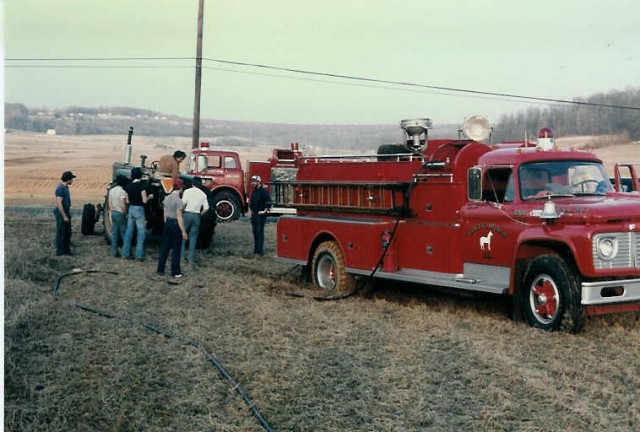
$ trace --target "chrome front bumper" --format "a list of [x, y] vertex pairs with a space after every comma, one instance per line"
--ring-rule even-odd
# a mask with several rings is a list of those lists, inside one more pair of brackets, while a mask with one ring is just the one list
[[626, 280], [621, 280], [594, 282], [583, 282], [581, 286], [582, 288], [582, 294], [581, 305], [602, 305], [635, 302], [640, 301], [640, 279], [628, 279]]

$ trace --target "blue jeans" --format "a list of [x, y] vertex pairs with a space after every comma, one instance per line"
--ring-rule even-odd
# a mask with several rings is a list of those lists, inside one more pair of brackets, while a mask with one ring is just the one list
[[69, 217], [69, 222], [64, 222], [63, 216], [60, 213], [57, 208], [54, 208], [53, 213], [55, 217], [56, 221], [56, 234], [55, 239], [56, 251], [57, 255], [67, 254], [71, 253], [70, 245], [71, 235], [71, 220]]
[[163, 274], [164, 274], [169, 253], [169, 250], [172, 250], [171, 268], [171, 275], [173, 276], [181, 274], [180, 263], [180, 258], [182, 235], [180, 228], [176, 219], [167, 218], [163, 230], [163, 242], [158, 263], [157, 272]]
[[199, 233], [201, 217], [199, 213], [183, 212], [183, 218], [185, 230], [188, 234], [188, 240], [187, 240], [182, 240], [181, 256], [184, 258], [185, 256], [186, 245], [187, 241], [188, 241], [189, 245], [189, 254], [188, 258], [189, 262], [193, 263], [195, 259], [195, 250]]
[[118, 247], [120, 239], [124, 239], [126, 226], [126, 221], [125, 216], [122, 212], [113, 210], [111, 212], [112, 231], [111, 240], [111, 252], [112, 256], [117, 256], [118, 251]]
[[252, 212], [251, 217], [251, 222], [254, 240], [254, 253], [260, 255], [264, 255], [264, 228], [267, 216], [268, 215], [261, 215], [256, 212]]
[[145, 216], [144, 206], [130, 206], [129, 210], [126, 233], [125, 232], [124, 244], [122, 252], [123, 257], [131, 257], [131, 246], [133, 235], [134, 225], [137, 231], [137, 235], [135, 257], [139, 259], [144, 259], [145, 256], [144, 251], [144, 243], [146, 231]]

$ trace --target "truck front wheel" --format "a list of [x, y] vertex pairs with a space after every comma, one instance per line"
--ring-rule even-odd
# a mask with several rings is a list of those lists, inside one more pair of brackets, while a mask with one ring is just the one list
[[240, 217], [241, 210], [239, 200], [233, 195], [226, 192], [218, 193], [214, 198], [214, 208], [218, 221], [225, 222], [236, 220]]
[[355, 290], [355, 278], [346, 272], [345, 262], [338, 244], [334, 241], [327, 241], [320, 244], [316, 250], [313, 259], [313, 281], [316, 286], [326, 291], [345, 293]]
[[534, 327], [549, 331], [559, 330], [571, 333], [576, 333], [580, 331], [584, 322], [584, 310], [580, 303], [580, 285], [576, 272], [572, 270], [562, 258], [552, 255], [545, 255], [537, 258], [532, 261], [524, 277], [524, 283], [521, 290], [521, 300], [522, 314], [526, 322]]

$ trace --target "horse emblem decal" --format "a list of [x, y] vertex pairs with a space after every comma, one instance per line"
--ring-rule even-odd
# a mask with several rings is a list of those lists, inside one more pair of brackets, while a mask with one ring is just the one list
[[485, 245], [488, 251], [492, 250], [491, 249], [491, 239], [493, 235], [493, 231], [489, 231], [487, 235], [480, 238], [480, 248], [481, 250], [485, 250]]

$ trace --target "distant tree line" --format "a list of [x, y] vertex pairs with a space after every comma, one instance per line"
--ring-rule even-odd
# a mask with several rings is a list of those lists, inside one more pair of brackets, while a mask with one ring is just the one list
[[[525, 133], [529, 137], [535, 137], [539, 128], [547, 126], [554, 130], [555, 136], [622, 134], [634, 140], [640, 139], [640, 111], [620, 108], [614, 108], [583, 105], [554, 105], [544, 108], [531, 108], [512, 114], [503, 115], [494, 127], [494, 142], [524, 138]], [[640, 88], [630, 88], [623, 91], [613, 91], [607, 94], [601, 93], [589, 97], [585, 99], [575, 99], [576, 102], [581, 102], [632, 107], [640, 107]]]
[[147, 110], [128, 107], [118, 107], [98, 108], [73, 106], [55, 110], [37, 109], [30, 109], [20, 103], [5, 103], [5, 128], [44, 133], [51, 128], [61, 135], [85, 135], [118, 134], [127, 133], [129, 126], [135, 123], [136, 133], [154, 136], [187, 136], [191, 134], [191, 123], [176, 116], [172, 116]]
[[[192, 120], [144, 109], [128, 107], [83, 107], [73, 106], [55, 110], [31, 109], [20, 103], [5, 103], [5, 128], [44, 133], [53, 128], [60, 135], [127, 134], [129, 127], [134, 126], [136, 135], [153, 136], [176, 136], [189, 137], [192, 133]], [[299, 142], [300, 145], [359, 150], [375, 150], [379, 145], [402, 141], [402, 132], [397, 123], [377, 125], [322, 125], [282, 124], [201, 119], [200, 138], [221, 145], [238, 145], [269, 144], [277, 146], [288, 146], [290, 142]], [[576, 105], [554, 105], [544, 108], [531, 108], [502, 116], [494, 126], [493, 142], [516, 140], [535, 137], [540, 128], [546, 126], [552, 128], [557, 136], [621, 134], [626, 134], [632, 139], [640, 139], [640, 111], [634, 110]], [[640, 88], [631, 88], [626, 90], [594, 95], [577, 101], [610, 105], [640, 107]], [[437, 125], [428, 133], [431, 138], [456, 136], [458, 125]]]
[[[192, 120], [147, 110], [125, 107], [92, 108], [82, 107], [70, 107], [55, 110], [37, 109], [30, 109], [20, 103], [5, 103], [5, 128], [43, 133], [50, 129], [55, 129], [57, 135], [70, 135], [119, 134], [126, 135], [130, 126], [134, 127], [136, 135], [153, 136], [174, 136], [189, 137], [192, 133]], [[400, 141], [402, 136], [398, 124], [376, 125], [319, 125], [283, 124], [200, 119], [200, 136], [202, 141], [208, 140], [218, 145], [241, 145], [270, 144], [280, 146], [287, 146], [292, 142], [298, 142], [303, 145], [327, 148], [360, 149], [376, 149], [380, 144]]]

